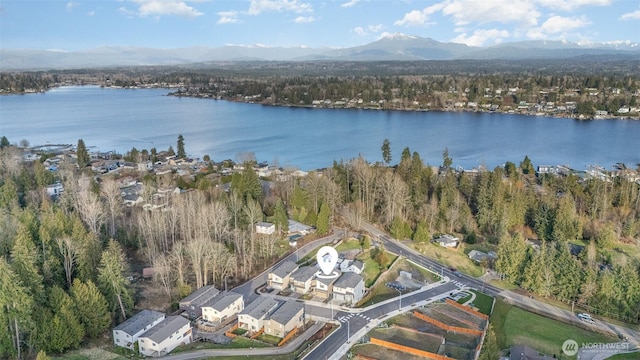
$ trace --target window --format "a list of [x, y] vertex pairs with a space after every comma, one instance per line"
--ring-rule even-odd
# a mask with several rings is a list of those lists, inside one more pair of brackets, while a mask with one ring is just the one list
[[116, 339], [116, 343], [119, 343], [119, 339], [117, 337]]

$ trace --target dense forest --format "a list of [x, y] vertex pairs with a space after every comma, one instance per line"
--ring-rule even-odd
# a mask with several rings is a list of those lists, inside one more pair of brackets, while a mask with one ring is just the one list
[[[316, 227], [318, 237], [328, 232], [335, 223], [356, 228], [364, 221], [376, 223], [397, 238], [426, 244], [439, 233], [456, 233], [468, 243], [480, 243], [497, 251], [498, 258], [492, 266], [508, 281], [541, 296], [572, 302], [594, 313], [637, 324], [640, 320], [640, 184], [630, 180], [639, 170], [623, 169], [616, 176], [581, 178], [575, 175], [536, 175], [531, 158], [476, 173], [455, 172], [446, 148], [438, 167], [430, 166], [416, 153], [405, 147], [396, 166], [392, 166], [392, 145], [387, 140], [382, 146], [382, 162], [360, 158], [329, 164], [325, 170], [297, 178], [287, 171], [273, 179], [260, 179], [253, 169], [255, 161], [248, 153], [242, 157], [242, 168], [225, 177], [210, 162], [206, 172], [192, 177], [132, 173], [144, 186], [145, 199], [178, 185], [181, 193], [165, 197], [164, 211], [151, 211], [123, 205], [118, 175], [94, 176], [87, 164], [86, 146], [79, 140], [78, 152], [61, 163], [55, 173], [45, 168], [42, 161], [23, 162], [22, 149], [3, 138], [0, 156], [0, 358], [29, 358], [41, 351], [54, 355], [110, 335], [110, 328], [134, 313], [135, 304], [145, 301], [144, 295], [132, 285], [130, 276], [144, 266], [156, 269], [153, 282], [162, 292], [162, 311], [174, 309], [176, 300], [207, 283], [222, 287], [226, 279], [236, 285], [262, 270], [289, 249], [284, 238], [287, 216]], [[252, 224], [267, 219], [281, 230], [272, 236], [258, 236]], [[57, 181], [64, 183], [64, 194], [52, 201], [44, 187]], [[132, 149], [126, 157], [140, 162], [158, 152]], [[271, 180], [272, 190], [266, 195], [260, 180]], [[185, 138], [178, 138], [178, 157], [184, 154]], [[229, 192], [215, 185], [230, 183]], [[581, 251], [572, 251], [569, 245], [578, 245]]]

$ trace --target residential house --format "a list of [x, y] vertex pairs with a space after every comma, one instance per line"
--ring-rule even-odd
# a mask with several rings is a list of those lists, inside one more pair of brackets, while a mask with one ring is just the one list
[[184, 345], [191, 343], [192, 337], [192, 333], [191, 324], [189, 320], [181, 316], [168, 316], [166, 319], [140, 336], [138, 340], [139, 351], [141, 355], [155, 357], [163, 356], [174, 350], [177, 346]]
[[46, 189], [47, 193], [50, 197], [56, 197], [61, 195], [64, 190], [64, 186], [60, 183], [56, 183], [54, 184], [48, 185]]
[[481, 251], [476, 250], [472, 250], [468, 253], [468, 257], [474, 261], [478, 263], [481, 263], [485, 261], [492, 261], [496, 259], [498, 255], [493, 251], [488, 252], [490, 253], [485, 253]]
[[200, 288], [195, 291], [183, 299], [179, 303], [179, 309], [186, 311], [190, 319], [195, 319], [202, 316], [202, 311], [201, 307], [214, 297], [218, 295], [220, 291], [211, 285], [207, 285]]
[[232, 316], [237, 314], [244, 309], [244, 302], [243, 295], [233, 292], [222, 292], [201, 306], [203, 319], [207, 321], [216, 323], [221, 322]]
[[316, 267], [308, 266], [303, 266], [296, 270], [291, 276], [290, 281], [290, 285], [294, 292], [301, 294], [305, 294], [311, 290], [313, 283], [313, 279], [318, 271]]
[[259, 222], [255, 224], [256, 228], [256, 233], [261, 234], [268, 234], [266, 235], [272, 234], [275, 232], [276, 228], [275, 229], [275, 224], [267, 222]]
[[264, 324], [265, 334], [272, 335], [278, 337], [283, 338], [291, 331], [294, 329], [303, 327], [305, 318], [304, 305], [303, 303], [295, 301], [285, 301], [268, 316]]
[[340, 264], [340, 271], [343, 272], [352, 272], [357, 274], [361, 274], [364, 269], [364, 264], [362, 261], [355, 259], [357, 260], [350, 261], [352, 260], [348, 260], [344, 259]]
[[165, 314], [157, 311], [145, 309], [113, 328], [114, 345], [124, 347], [134, 351], [134, 346], [137, 341], [139, 336], [158, 324], [165, 319]]
[[315, 284], [315, 289], [314, 291], [316, 296], [326, 299], [330, 298], [333, 288], [333, 284], [337, 279], [337, 277], [330, 278], [322, 277], [316, 277]]
[[266, 317], [279, 305], [277, 301], [270, 297], [262, 296], [259, 297], [244, 308], [238, 315], [238, 327], [244, 329], [248, 330], [251, 335], [263, 329]]
[[448, 234], [443, 234], [438, 238], [434, 240], [437, 243], [441, 246], [451, 248], [455, 248], [458, 246], [459, 240], [458, 238]]
[[281, 290], [285, 289], [289, 286], [290, 275], [298, 268], [297, 264], [291, 261], [287, 260], [275, 267], [272, 271], [268, 273], [267, 286], [274, 289]]
[[556, 359], [553, 357], [541, 354], [537, 351], [527, 346], [523, 345], [513, 345], [510, 349], [510, 353], [509, 360], [547, 360]]
[[361, 275], [353, 272], [345, 272], [335, 282], [333, 285], [333, 299], [343, 302], [353, 304], [357, 303], [363, 298], [365, 290], [364, 279]]
[[297, 234], [306, 235], [312, 232], [313, 232], [313, 227], [304, 224], [291, 219], [288, 219], [288, 233], [289, 235], [293, 234]]

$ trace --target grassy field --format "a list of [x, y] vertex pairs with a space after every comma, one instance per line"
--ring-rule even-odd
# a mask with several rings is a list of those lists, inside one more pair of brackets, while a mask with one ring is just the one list
[[357, 258], [358, 259], [364, 262], [364, 269], [362, 275], [365, 279], [365, 286], [369, 287], [373, 285], [382, 271], [389, 268], [389, 267], [397, 257], [388, 252], [385, 252], [387, 261], [380, 265], [370, 256], [370, 252], [366, 252], [359, 255]]
[[[350, 353], [358, 354], [372, 358], [380, 360], [395, 360], [399, 359], [408, 360], [424, 360], [424, 358], [419, 356], [408, 354], [398, 351], [371, 344], [359, 344], [352, 347]], [[347, 359], [344, 356], [343, 359]]]
[[263, 342], [255, 340], [240, 336], [238, 336], [232, 340], [229, 344], [218, 344], [206, 342], [195, 342], [184, 346], [180, 346], [171, 353], [178, 353], [188, 351], [208, 349], [224, 349], [247, 348], [251, 347], [256, 348], [272, 347], [272, 346]]
[[449, 267], [453, 267], [464, 273], [474, 277], [478, 277], [484, 274], [484, 270], [470, 259], [469, 259], [464, 250], [465, 245], [463, 242], [456, 251], [451, 250], [435, 244], [427, 243], [414, 244], [415, 249], [428, 256], [435, 259]]
[[486, 315], [491, 315], [491, 311], [493, 304], [494, 298], [485, 294], [475, 290], [470, 290], [477, 295], [473, 301], [473, 305], [478, 309], [478, 311]]
[[551, 356], [555, 355], [562, 359], [561, 346], [566, 339], [573, 339], [579, 343], [606, 342], [617, 341], [614, 337], [592, 332], [555, 320], [529, 312], [508, 304], [500, 299], [496, 299], [496, 304], [490, 320], [495, 332], [499, 348], [505, 349], [514, 344], [524, 344], [538, 351]]
[[346, 241], [344, 241], [341, 243], [335, 248], [338, 253], [343, 252], [348, 250], [352, 250], [356, 249], [361, 250], [362, 248], [360, 241], [356, 239], [351, 238]]
[[394, 343], [407, 346], [413, 348], [435, 353], [437, 352], [442, 340], [437, 338], [416, 332], [409, 331], [397, 328], [377, 328], [369, 332], [369, 336]]

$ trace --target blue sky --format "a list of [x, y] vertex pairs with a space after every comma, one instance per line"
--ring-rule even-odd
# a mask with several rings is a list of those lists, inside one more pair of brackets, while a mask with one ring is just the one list
[[452, 0], [430, 1], [405, 0], [113, 0], [0, 0], [0, 48], [81, 50], [104, 46], [140, 46], [158, 48], [174, 48], [194, 46], [255, 45], [271, 46], [344, 47], [358, 46], [377, 40], [386, 34], [401, 33], [431, 38], [444, 42], [457, 42], [477, 46], [486, 46], [507, 42], [527, 40], [564, 40], [581, 43], [626, 41], [640, 42], [640, 0]]

